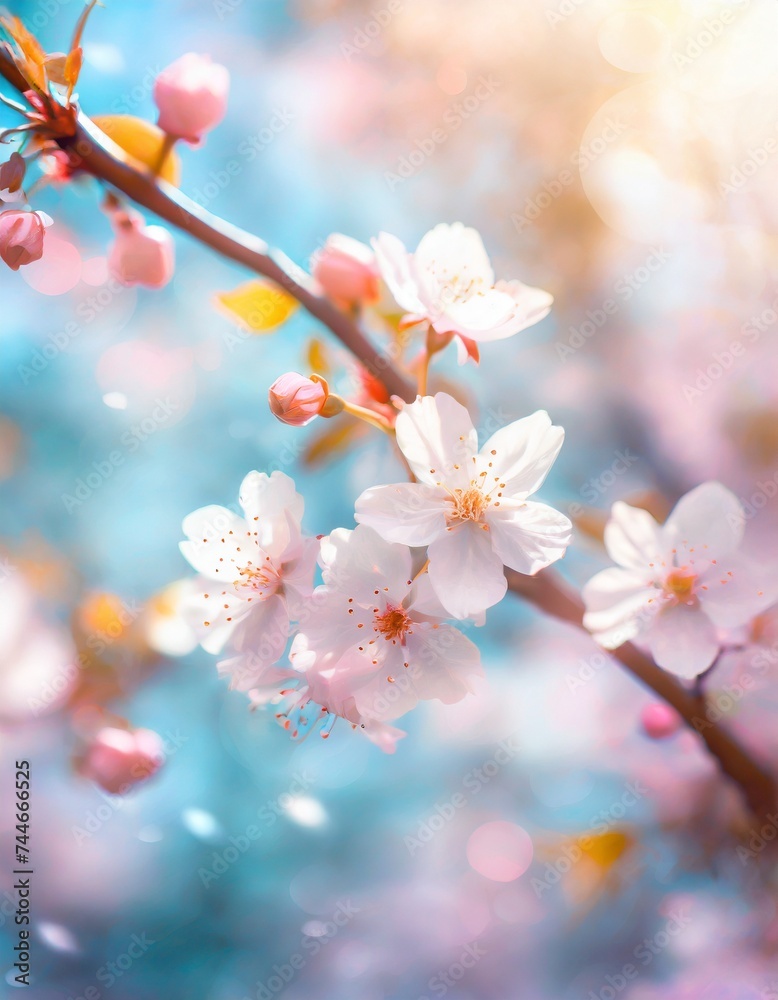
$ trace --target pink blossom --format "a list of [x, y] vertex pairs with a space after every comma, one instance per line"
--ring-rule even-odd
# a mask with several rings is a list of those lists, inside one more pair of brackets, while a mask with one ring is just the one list
[[304, 426], [320, 414], [328, 395], [326, 384], [321, 381], [312, 379], [295, 372], [289, 372], [279, 377], [270, 388], [268, 397], [271, 411], [281, 422], [294, 426]]
[[706, 482], [683, 496], [662, 526], [647, 512], [617, 501], [605, 531], [607, 553], [619, 565], [596, 574], [582, 591], [587, 608], [584, 624], [604, 648], [614, 648], [631, 639], [644, 637], [658, 665], [682, 678], [693, 678], [713, 664], [721, 649], [718, 630], [742, 627], [771, 604], [776, 595], [764, 585], [764, 570], [740, 551], [745, 522], [744, 511], [736, 496], [718, 482]]
[[158, 126], [168, 134], [194, 144], [199, 142], [204, 134], [218, 125], [225, 115], [229, 88], [229, 71], [223, 66], [212, 62], [210, 55], [187, 53], [171, 64], [157, 76], [154, 86], [153, 96], [159, 110]]
[[414, 253], [409, 253], [397, 237], [382, 232], [373, 243], [380, 272], [400, 307], [406, 311], [405, 324], [426, 321], [439, 335], [456, 335], [461, 363], [469, 356], [477, 360], [479, 343], [507, 338], [536, 323], [549, 313], [553, 300], [549, 293], [516, 281], [496, 281], [479, 232], [460, 223], [438, 225], [425, 235]]
[[81, 765], [81, 772], [109, 792], [116, 794], [126, 792], [134, 785], [145, 780], [158, 771], [164, 761], [163, 741], [155, 732], [144, 729], [132, 731], [106, 726], [93, 737]]
[[112, 221], [116, 236], [108, 255], [108, 266], [112, 275], [125, 285], [141, 285], [152, 288], [161, 288], [171, 280], [175, 265], [173, 238], [167, 230], [159, 226], [145, 224], [141, 216], [133, 211], [118, 211], [113, 214]]
[[350, 237], [337, 233], [329, 236], [322, 250], [315, 258], [312, 273], [326, 295], [341, 308], [348, 309], [377, 302], [380, 294], [379, 275], [374, 253], [369, 247]]
[[14, 271], [41, 258], [43, 253], [45, 228], [47, 224], [47, 217], [41, 213], [36, 212], [13, 209], [0, 213], [0, 258]]
[[397, 442], [418, 482], [378, 486], [365, 491], [356, 502], [356, 520], [373, 528], [387, 541], [413, 546], [429, 546], [429, 575], [433, 589], [449, 614], [458, 619], [476, 615], [503, 599], [507, 586], [503, 565], [531, 575], [563, 556], [570, 539], [571, 527], [569, 519], [549, 506], [528, 499], [543, 483], [561, 448], [565, 431], [553, 425], [543, 410], [496, 431], [479, 450], [477, 434], [467, 410], [449, 395], [440, 392], [404, 407], [396, 421]]
[[290, 660], [295, 669], [304, 674], [310, 698], [334, 714], [356, 723], [393, 720], [415, 706], [419, 700], [438, 699], [449, 705], [471, 692], [473, 679], [482, 675], [479, 651], [458, 629], [441, 621], [447, 614], [435, 596], [426, 573], [413, 577], [411, 552], [406, 546], [387, 543], [369, 528], [361, 525], [354, 530], [336, 529], [322, 544], [323, 585], [317, 588], [292, 646]]
[[286, 676], [273, 668], [285, 650], [290, 631], [290, 621], [299, 618], [313, 589], [313, 577], [319, 545], [317, 540], [301, 536], [303, 499], [295, 490], [293, 480], [277, 470], [271, 474], [249, 472], [241, 485], [239, 498], [244, 517], [218, 505], [201, 508], [184, 518], [183, 530], [188, 540], [180, 543], [181, 552], [200, 575], [198, 593], [190, 600], [187, 614], [204, 649], [212, 653], [221, 653], [229, 643], [232, 656], [218, 664], [220, 673], [231, 677], [231, 687], [244, 691]]

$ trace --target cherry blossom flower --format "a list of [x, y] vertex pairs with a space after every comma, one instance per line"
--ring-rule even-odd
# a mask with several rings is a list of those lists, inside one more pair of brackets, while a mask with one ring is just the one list
[[326, 295], [341, 308], [348, 309], [377, 302], [380, 295], [380, 279], [374, 253], [369, 246], [343, 234], [335, 233], [328, 237], [321, 252], [317, 254], [313, 262], [312, 274]]
[[158, 126], [168, 134], [195, 144], [200, 142], [204, 134], [218, 125], [225, 115], [229, 88], [229, 72], [224, 66], [214, 63], [209, 55], [189, 53], [181, 57], [163, 70], [155, 80], [153, 95], [159, 111]]
[[646, 511], [617, 501], [605, 530], [605, 545], [610, 556], [618, 565], [596, 574], [582, 591], [587, 610], [583, 622], [602, 646], [612, 649], [633, 638], [644, 638], [659, 666], [687, 680], [703, 672], [717, 659], [721, 646], [718, 630], [738, 628], [769, 606], [775, 595], [768, 592], [762, 580], [763, 571], [739, 551], [746, 524], [743, 509], [736, 496], [718, 482], [706, 482], [681, 498], [663, 526]]
[[312, 591], [318, 540], [301, 536], [303, 501], [289, 477], [277, 470], [270, 475], [251, 471], [242, 482], [239, 500], [244, 516], [220, 506], [203, 507], [184, 518], [183, 529], [188, 540], [179, 544], [183, 554], [200, 576], [201, 593], [190, 602], [189, 616], [205, 650], [218, 654], [228, 645], [235, 655], [219, 664], [220, 673], [231, 676], [231, 686], [244, 691], [277, 677], [272, 668], [283, 654], [290, 632], [290, 621], [299, 617]]
[[108, 792], [117, 794], [129, 791], [131, 787], [147, 779], [159, 770], [164, 761], [164, 747], [162, 739], [154, 731], [142, 729], [132, 731], [108, 726], [99, 730], [91, 741], [80, 765], [81, 774], [95, 782]]
[[456, 335], [461, 363], [470, 357], [478, 361], [478, 344], [509, 337], [541, 320], [549, 313], [553, 300], [549, 293], [516, 281], [496, 281], [479, 232], [460, 223], [438, 225], [425, 235], [414, 253], [409, 253], [398, 237], [382, 232], [373, 242], [377, 262], [383, 277], [398, 304], [407, 314], [404, 320], [405, 325], [426, 321], [439, 335]]
[[171, 280], [174, 272], [174, 242], [170, 233], [163, 227], [155, 225], [146, 225], [142, 217], [135, 211], [113, 211], [111, 220], [116, 236], [108, 255], [108, 267], [112, 275], [128, 287], [137, 284], [152, 288], [161, 288]]
[[309, 610], [291, 647], [290, 662], [305, 676], [309, 698], [333, 714], [364, 725], [396, 719], [422, 700], [438, 699], [448, 704], [461, 700], [471, 689], [473, 679], [482, 675], [478, 648], [454, 626], [440, 622], [446, 613], [433, 594], [426, 574], [412, 576], [412, 555], [407, 547], [388, 543], [366, 526], [350, 530], [339, 528], [322, 541], [321, 558], [324, 582], [315, 592]]
[[268, 396], [271, 411], [281, 422], [294, 426], [305, 426], [321, 413], [328, 396], [327, 383], [321, 379], [312, 379], [295, 372], [289, 372], [279, 377], [270, 388]]
[[17, 271], [20, 267], [38, 260], [43, 256], [45, 228], [52, 222], [44, 213], [12, 209], [0, 213], [0, 257], [12, 270]]
[[356, 520], [375, 529], [387, 541], [413, 546], [428, 546], [429, 576], [433, 590], [448, 613], [459, 619], [478, 614], [501, 600], [507, 588], [503, 565], [525, 574], [534, 574], [562, 556], [570, 540], [571, 524], [568, 518], [547, 505], [527, 499], [541, 486], [561, 447], [565, 433], [562, 428], [553, 426], [547, 413], [540, 411], [500, 429], [478, 450], [477, 434], [467, 410], [449, 395], [442, 392], [404, 407], [396, 422], [397, 442], [418, 482], [379, 486], [366, 490], [356, 501]]

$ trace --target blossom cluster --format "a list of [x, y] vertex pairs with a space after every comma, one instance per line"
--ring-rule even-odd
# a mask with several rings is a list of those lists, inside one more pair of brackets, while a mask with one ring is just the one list
[[[569, 541], [571, 525], [564, 515], [529, 497], [541, 486], [562, 445], [563, 432], [541, 411], [498, 430], [480, 447], [467, 409], [444, 392], [404, 405], [395, 422], [396, 441], [417, 482], [381, 485], [367, 490], [356, 500], [356, 528], [338, 528], [325, 537], [309, 538], [302, 533], [303, 500], [286, 474], [250, 472], [240, 488], [240, 513], [211, 505], [186, 517], [181, 550], [200, 577], [188, 613], [205, 649], [222, 657], [218, 667], [236, 689], [247, 691], [256, 704], [276, 701], [278, 716], [296, 737], [320, 723], [325, 736], [338, 716], [363, 729], [369, 737], [390, 750], [400, 733], [388, 724], [425, 699], [453, 703], [466, 695], [481, 672], [479, 649], [454, 622], [482, 622], [485, 610], [501, 600], [507, 588], [503, 565], [531, 574], [561, 557]], [[322, 583], [314, 585], [317, 565]]]

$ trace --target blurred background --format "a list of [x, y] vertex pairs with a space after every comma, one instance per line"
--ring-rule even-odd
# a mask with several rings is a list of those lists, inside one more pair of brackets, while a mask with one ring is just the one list
[[[651, 698], [583, 636], [506, 599], [471, 636], [481, 648], [488, 681], [458, 706], [424, 706], [401, 724], [409, 733], [391, 757], [339, 724], [330, 739], [293, 744], [272, 718], [226, 687], [176, 616], [173, 583], [189, 572], [178, 551], [181, 517], [204, 503], [232, 504], [249, 469], [288, 471], [306, 498], [305, 526], [312, 535], [352, 524], [355, 496], [399, 471], [384, 444], [367, 435], [322, 458], [315, 427], [300, 431], [272, 421], [265, 402], [268, 384], [319, 351], [341, 389], [352, 385], [352, 365], [322, 329], [300, 312], [275, 335], [246, 335], [212, 304], [247, 275], [178, 233], [176, 278], [161, 292], [109, 289], [104, 256], [111, 233], [95, 182], [44, 187], [33, 202], [54, 217], [46, 258], [15, 273], [0, 270], [0, 708], [4, 798], [10, 799], [14, 759], [30, 761], [34, 997], [147, 1000], [164, 994], [198, 1000], [411, 1000], [448, 995], [463, 1000], [751, 1000], [778, 997], [776, 875], [740, 802], [690, 731], [651, 740], [639, 721]], [[598, 535], [612, 501], [638, 498], [660, 515], [697, 482], [717, 477], [744, 499], [752, 547], [773, 558], [778, 482], [777, 6], [770, 0], [212, 0], [108, 2], [90, 17], [79, 93], [86, 113], [154, 116], [153, 77], [183, 52], [207, 52], [231, 71], [230, 112], [200, 150], [183, 150], [183, 189], [212, 212], [259, 234], [303, 266], [334, 230], [366, 241], [383, 229], [414, 245], [436, 222], [461, 220], [481, 231], [498, 273], [549, 289], [557, 299], [551, 317], [517, 337], [488, 346], [479, 369], [436, 358], [437, 385], [458, 384], [487, 428], [546, 407], [568, 437], [543, 497], [574, 516], [579, 530], [562, 570], [577, 584], [606, 563]], [[746, 651], [728, 656], [713, 681], [725, 720], [763, 760], [778, 763], [775, 717], [778, 620], [768, 613]], [[160, 772], [122, 797], [105, 792], [77, 772], [96, 707], [161, 735], [167, 760]], [[64, 49], [81, 8], [77, 0], [37, 0], [12, 5], [50, 51]], [[4, 809], [0, 919], [7, 957], [15, 940], [11, 814]]]

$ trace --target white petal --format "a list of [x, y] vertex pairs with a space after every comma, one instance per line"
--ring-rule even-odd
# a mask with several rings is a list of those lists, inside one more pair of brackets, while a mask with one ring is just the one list
[[239, 632], [239, 655], [218, 663], [220, 676], [230, 676], [230, 688], [243, 691], [270, 683], [289, 675], [288, 669], [276, 670], [275, 665], [283, 655], [289, 635], [289, 621], [284, 602], [281, 598], [276, 596], [253, 607], [250, 616], [245, 619]]
[[613, 649], [641, 634], [648, 625], [660, 606], [656, 590], [646, 586], [645, 573], [613, 567], [602, 571], [594, 576], [583, 588], [582, 596], [587, 609], [583, 619], [584, 627], [591, 631], [599, 643], [606, 648]]
[[489, 508], [486, 518], [490, 531], [493, 548], [504, 564], [521, 573], [532, 575], [563, 556], [570, 542], [572, 525], [568, 518], [550, 506], [532, 501], [524, 501], [518, 508], [508, 505]]
[[681, 678], [692, 679], [711, 666], [719, 651], [715, 628], [709, 618], [697, 607], [680, 604], [665, 609], [655, 618], [647, 633], [647, 637], [653, 657], [659, 666]]
[[507, 587], [502, 560], [493, 550], [489, 532], [476, 525], [465, 524], [433, 542], [429, 547], [428, 554], [430, 559], [429, 574], [432, 585], [442, 604], [451, 616], [460, 619], [477, 614], [499, 602], [505, 594]]
[[628, 568], [641, 569], [651, 577], [650, 564], [660, 561], [663, 546], [662, 529], [650, 513], [642, 509], [633, 507], [621, 501], [617, 501], [612, 507], [610, 519], [605, 527], [604, 538], [606, 549], [613, 560], [621, 566]]
[[270, 475], [253, 471], [246, 476], [241, 484], [239, 496], [241, 506], [245, 512], [248, 524], [257, 534], [258, 544], [274, 559], [279, 558], [290, 546], [299, 541], [299, 532], [304, 506], [303, 498], [296, 492], [294, 481], [282, 472], [276, 470]]
[[718, 628], [737, 628], [745, 624], [775, 603], [776, 594], [773, 567], [763, 563], [758, 563], [738, 554], [724, 557], [702, 575], [696, 592], [703, 610]]
[[494, 275], [489, 258], [480, 235], [475, 229], [464, 226], [460, 221], [449, 225], [444, 223], [438, 224], [422, 238], [413, 256], [416, 268], [420, 271], [446, 272], [451, 275], [479, 280], [489, 288], [494, 284]]
[[414, 618], [421, 616], [436, 620], [447, 618], [449, 615], [434, 590], [428, 572], [422, 572], [414, 581], [406, 607], [412, 613]]
[[419, 397], [414, 403], [405, 406], [397, 417], [396, 428], [397, 442], [418, 480], [429, 485], [445, 483], [452, 487], [467, 487], [470, 483], [472, 460], [477, 451], [477, 435], [467, 409], [446, 393], [438, 393], [434, 396]]
[[[552, 425], [548, 414], [541, 410], [501, 428], [483, 446], [480, 451], [479, 472], [486, 468], [488, 473], [501, 474], [501, 482], [505, 483], [504, 495], [526, 497], [535, 492], [544, 481], [560, 450], [564, 439], [564, 430], [560, 427]], [[492, 469], [488, 469], [488, 462], [492, 462]], [[487, 475], [487, 482], [491, 482]]]
[[239, 569], [250, 564], [256, 566], [266, 560], [266, 554], [259, 549], [256, 538], [244, 519], [225, 508], [218, 506], [209, 506], [200, 509], [187, 516], [183, 522], [183, 529], [189, 540], [180, 543], [179, 547], [183, 555], [198, 572], [215, 580], [231, 583], [239, 576]]
[[[515, 302], [509, 294], [491, 288], [481, 294], [462, 299], [446, 302], [444, 294], [439, 296], [439, 310], [432, 314], [433, 327], [440, 333], [454, 331], [473, 340], [481, 342], [501, 338], [493, 336], [493, 331], [509, 327], [511, 318], [515, 316]], [[511, 328], [510, 333], [518, 332], [520, 326], [517, 322], [515, 330]]]
[[408, 661], [412, 665], [407, 669], [418, 698], [423, 700], [438, 699], [447, 705], [456, 702], [473, 691], [473, 679], [483, 677], [479, 648], [452, 625], [422, 623], [414, 626], [413, 631], [407, 638]]
[[291, 619], [297, 620], [302, 610], [308, 605], [314, 588], [314, 576], [321, 544], [317, 538], [303, 538], [297, 558], [291, 562], [284, 564], [282, 577], [284, 590], [287, 600], [287, 606]]
[[679, 548], [678, 561], [682, 562], [686, 553], [692, 552], [699, 558], [719, 558], [733, 552], [741, 542], [744, 532], [745, 520], [742, 506], [735, 495], [718, 482], [712, 481], [700, 485], [681, 498], [668, 518], [663, 534], [667, 545]]
[[418, 296], [418, 291], [415, 280], [411, 272], [411, 257], [402, 242], [396, 237], [387, 233], [380, 233], [378, 237], [371, 241], [376, 257], [376, 261], [382, 277], [399, 306], [406, 312], [424, 315], [425, 309]]
[[326, 585], [358, 600], [373, 602], [373, 590], [378, 589], [385, 593], [385, 587], [398, 603], [406, 596], [410, 583], [411, 555], [407, 547], [390, 543], [384, 540], [371, 528], [366, 525], [360, 525], [354, 530], [338, 528], [322, 541], [323, 580]]
[[443, 489], [422, 484], [401, 483], [393, 485], [379, 486], [366, 490], [356, 501], [355, 520], [372, 528], [387, 541], [413, 546], [422, 546], [428, 544], [446, 530], [445, 511], [450, 508], [445, 502], [447, 495]]

